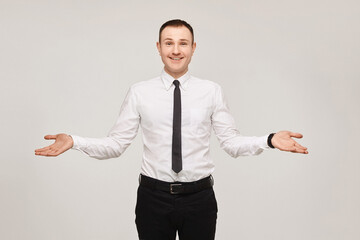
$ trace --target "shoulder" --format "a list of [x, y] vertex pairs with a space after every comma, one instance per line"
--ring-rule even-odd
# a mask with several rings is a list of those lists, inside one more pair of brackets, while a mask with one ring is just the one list
[[146, 80], [135, 83], [134, 84], [130, 86], [130, 90], [129, 91], [133, 92], [137, 92], [148, 91], [153, 88], [157, 88], [157, 87], [161, 86], [162, 82], [160, 77], [156, 77], [154, 78], [153, 78]]
[[211, 80], [199, 78], [194, 76], [191, 76], [191, 84], [197, 87], [199, 86], [200, 87], [204, 89], [217, 91], [221, 90], [221, 86], [217, 83]]

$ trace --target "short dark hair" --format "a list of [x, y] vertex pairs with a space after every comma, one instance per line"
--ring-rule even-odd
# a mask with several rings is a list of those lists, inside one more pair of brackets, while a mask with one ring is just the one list
[[166, 22], [160, 27], [159, 34], [159, 42], [161, 42], [161, 34], [164, 29], [169, 26], [173, 27], [177, 27], [186, 26], [184, 27], [188, 28], [192, 35], [192, 43], [194, 43], [194, 34], [193, 29], [190, 24], [189, 25], [186, 21], [179, 19], [174, 19]]

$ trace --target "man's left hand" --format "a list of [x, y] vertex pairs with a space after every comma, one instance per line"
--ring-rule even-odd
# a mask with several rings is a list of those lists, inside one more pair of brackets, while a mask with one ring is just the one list
[[301, 138], [304, 136], [303, 135], [299, 133], [295, 133], [288, 131], [280, 131], [275, 134], [271, 140], [272, 145], [276, 148], [282, 151], [287, 151], [295, 153], [299, 153], [308, 154], [307, 148], [301, 145], [295, 141], [292, 137], [297, 138]]

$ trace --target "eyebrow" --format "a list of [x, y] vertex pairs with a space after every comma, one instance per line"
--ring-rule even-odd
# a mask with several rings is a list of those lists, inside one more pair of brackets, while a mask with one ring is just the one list
[[[190, 42], [188, 39], [178, 39], [181, 41], [185, 41]], [[171, 38], [165, 38], [164, 41], [168, 40], [172, 40], [173, 42], [173, 39]]]

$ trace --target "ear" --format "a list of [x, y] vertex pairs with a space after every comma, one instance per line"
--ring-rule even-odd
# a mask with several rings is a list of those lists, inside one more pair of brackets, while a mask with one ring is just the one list
[[194, 42], [192, 46], [192, 54], [193, 54], [196, 48], [196, 42]]
[[160, 54], [161, 47], [159, 42], [156, 42], [156, 46], [158, 50], [159, 54]]

